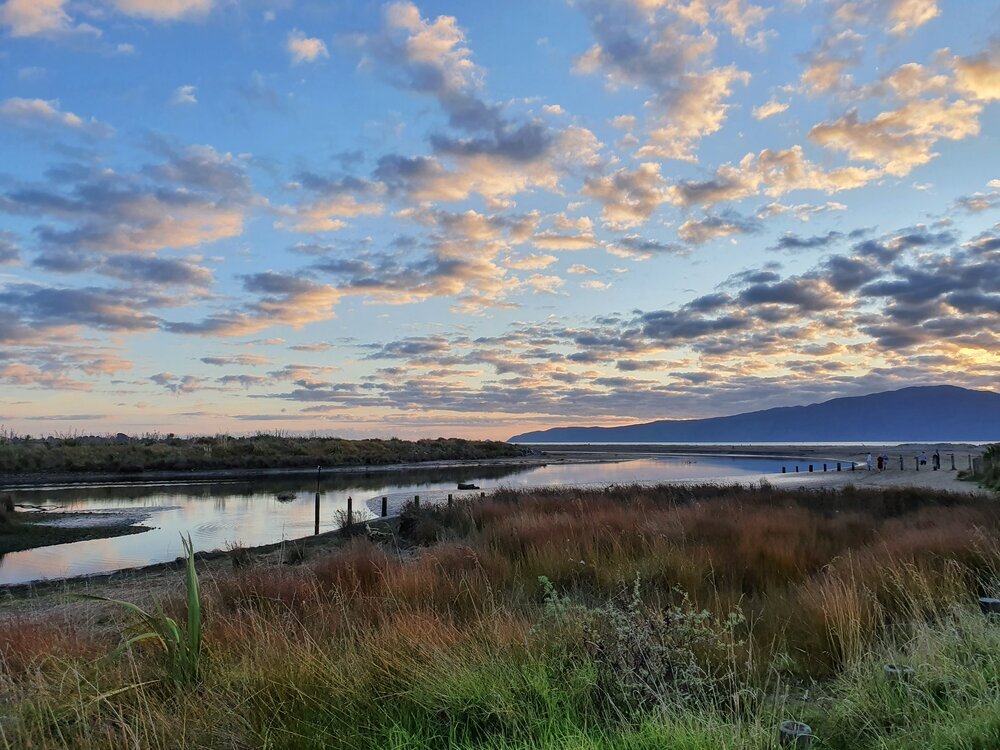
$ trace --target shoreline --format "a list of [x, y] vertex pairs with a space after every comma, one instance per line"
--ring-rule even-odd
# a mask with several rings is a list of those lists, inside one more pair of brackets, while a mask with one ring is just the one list
[[[639, 484], [746, 485], [769, 483], [780, 489], [836, 490], [853, 485], [863, 488], [880, 489], [915, 487], [967, 494], [996, 494], [973, 483], [958, 479], [958, 472], [946, 467], [946, 457], [953, 448], [973, 448], [969, 446], [947, 446], [948, 451], [942, 450], [942, 470], [934, 471], [928, 466], [919, 471], [892, 469], [884, 471], [867, 471], [862, 459], [855, 471], [851, 469], [807, 472], [803, 464], [802, 471], [701, 480], [693, 479], [639, 482]], [[842, 446], [759, 446], [759, 450], [740, 454], [733, 454], [731, 446], [696, 446], [658, 446], [632, 445], [587, 445], [564, 447], [528, 457], [467, 462], [435, 462], [435, 466], [404, 464], [377, 467], [384, 472], [405, 471], [422, 468], [452, 468], [507, 465], [549, 465], [563, 463], [607, 463], [633, 460], [643, 455], [737, 455], [835, 462], [858, 461], [858, 456], [835, 458], [830, 454]], [[0, 585], [0, 601], [30, 597], [33, 592], [42, 593], [69, 586], [123, 582], [138, 580], [177, 568], [179, 562], [175, 560], [105, 572]], [[288, 545], [323, 546], [329, 541], [355, 532], [336, 529], [319, 534], [247, 548], [254, 555], [269, 554]], [[399, 509], [409, 497], [409, 493], [388, 494], [390, 512], [388, 516], [359, 520], [350, 527], [355, 530], [365, 525], [383, 526], [397, 518]], [[464, 492], [443, 490], [421, 493], [421, 499], [428, 503], [445, 502], [448, 494], [467, 498]], [[231, 557], [224, 549], [196, 552], [199, 562]], [[375, 515], [381, 493], [358, 503]], [[367, 473], [372, 470], [348, 467], [339, 473]], [[300, 470], [282, 470], [277, 476], [307, 473]], [[613, 486], [613, 483], [588, 483], [587, 488]], [[907, 452], [918, 456], [925, 446], [918, 445]], [[275, 472], [263, 472], [253, 476], [274, 476]], [[738, 446], [745, 449], [755, 446]]]
[[[187, 482], [232, 481], [316, 475], [316, 467], [283, 467], [255, 469], [223, 469], [149, 472], [125, 474], [111, 472], [45, 473], [0, 476], [0, 491], [11, 491], [52, 486], [152, 484], [160, 483], [181, 484]], [[391, 473], [410, 471], [513, 466], [535, 466], [552, 462], [539, 455], [512, 458], [452, 460], [357, 466], [321, 466], [321, 476], [362, 474]], [[585, 463], [599, 462], [589, 457], [579, 459], [574, 462]]]

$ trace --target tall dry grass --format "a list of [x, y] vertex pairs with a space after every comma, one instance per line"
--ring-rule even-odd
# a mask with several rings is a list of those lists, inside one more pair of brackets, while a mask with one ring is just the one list
[[[85, 737], [92, 747], [655, 747], [688, 737], [686, 747], [771, 747], [775, 719], [810, 708], [788, 703], [789, 686], [820, 680], [832, 693], [848, 691], [891, 649], [939, 648], [938, 662], [956, 674], [957, 628], [970, 628], [965, 610], [995, 582], [1000, 565], [1000, 505], [988, 499], [911, 490], [818, 492], [732, 487], [624, 487], [590, 491], [564, 490], [501, 491], [486, 499], [404, 511], [395, 533], [380, 543], [354, 535], [338, 551], [302, 566], [241, 568], [205, 584], [205, 678], [193, 694], [156, 681], [154, 655], [139, 648], [115, 665], [93, 661], [105, 638], [26, 622], [20, 632], [0, 632], [0, 702], [14, 708], [0, 714], [0, 747], [73, 747]], [[1000, 704], [995, 674], [979, 679], [974, 694]], [[861, 709], [844, 711], [845, 721], [860, 722]], [[977, 650], [963, 657], [970, 665], [983, 663]], [[843, 748], [865, 747], [835, 733]], [[991, 643], [988, 632], [968, 648]], [[865, 682], [864, 702], [877, 701]]]

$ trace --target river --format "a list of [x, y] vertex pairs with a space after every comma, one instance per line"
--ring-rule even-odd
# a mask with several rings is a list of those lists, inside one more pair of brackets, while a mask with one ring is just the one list
[[[54, 518], [66, 511], [113, 511], [135, 519], [134, 523], [152, 528], [143, 533], [43, 547], [0, 556], [0, 585], [97, 573], [173, 560], [182, 554], [180, 534], [190, 534], [196, 550], [225, 549], [228, 545], [256, 546], [304, 537], [314, 533], [315, 477], [301, 476], [276, 479], [222, 482], [47, 486], [13, 491], [16, 504], [43, 508]], [[759, 457], [658, 455], [617, 462], [593, 463], [557, 463], [540, 466], [479, 467], [323, 476], [321, 490], [321, 532], [338, 528], [337, 512], [346, 510], [349, 496], [358, 520], [373, 516], [366, 501], [377, 496], [452, 490], [460, 483], [473, 483], [485, 491], [501, 487], [524, 487], [575, 484], [606, 484], [656, 481], [741, 479], [780, 472], [787, 460]]]

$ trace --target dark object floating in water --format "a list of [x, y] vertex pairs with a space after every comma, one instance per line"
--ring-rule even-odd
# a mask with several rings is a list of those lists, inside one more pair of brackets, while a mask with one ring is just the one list
[[287, 502], [292, 501], [296, 499], [296, 494], [291, 492], [282, 492], [277, 494], [277, 500], [281, 502]]
[[476, 490], [480, 489], [478, 486], [472, 483], [458, 483], [457, 489], [462, 490]]

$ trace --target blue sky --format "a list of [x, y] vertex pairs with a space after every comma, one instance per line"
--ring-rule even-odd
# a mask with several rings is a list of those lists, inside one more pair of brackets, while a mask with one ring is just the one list
[[1000, 39], [1000, 3], [917, 0], [573, 0], [495, 3], [172, 0], [5, 0], [0, 18], [0, 423], [21, 433], [318, 431], [353, 436], [505, 436], [534, 427], [709, 416], [930, 382], [993, 388], [1000, 377]]

